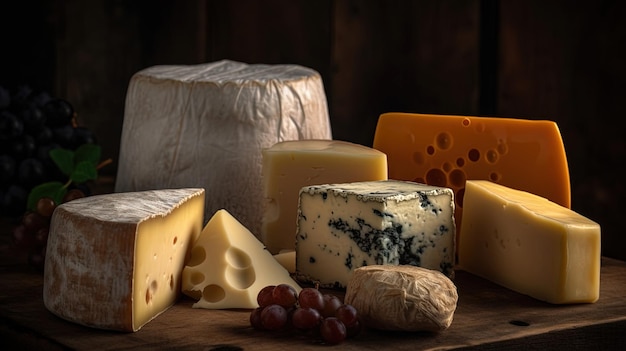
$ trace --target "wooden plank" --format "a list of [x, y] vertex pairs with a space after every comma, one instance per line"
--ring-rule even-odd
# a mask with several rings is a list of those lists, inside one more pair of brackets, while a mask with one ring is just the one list
[[299, 64], [318, 70], [323, 76], [327, 76], [328, 68], [330, 29], [330, 0], [315, 1], [298, 0], [294, 1], [274, 0], [265, 1], [243, 0], [228, 1], [218, 0], [209, 0], [207, 7], [209, 38], [210, 44], [208, 52], [211, 61], [228, 59], [250, 63], [281, 64]]
[[[377, 349], [412, 350], [417, 349], [502, 349], [503, 345], [516, 350], [534, 344], [549, 349], [575, 347], [609, 349], [626, 345], [623, 329], [626, 324], [626, 302], [623, 298], [626, 287], [626, 262], [603, 258], [601, 272], [601, 291], [599, 301], [593, 304], [569, 305], [561, 306], [544, 303], [501, 287], [459, 270], [454, 281], [458, 288], [459, 300], [453, 323], [448, 330], [438, 333], [399, 333], [365, 330], [359, 336], [344, 343], [340, 348], [346, 350]], [[168, 349], [185, 350], [244, 350], [316, 349], [320, 346], [308, 336], [295, 333], [273, 333], [256, 331], [249, 327], [249, 310], [216, 310], [192, 309], [192, 300], [185, 298], [135, 333], [119, 333], [88, 328], [59, 319], [46, 310], [41, 297], [43, 284], [42, 275], [28, 268], [20, 256], [10, 251], [5, 228], [0, 243], [0, 336], [9, 349], [22, 349], [27, 346], [49, 349], [100, 350], [146, 350], [159, 349], [166, 345]], [[588, 340], [588, 332], [596, 336]]]
[[332, 118], [336, 138], [371, 145], [378, 116], [384, 112], [411, 112], [476, 115], [478, 105], [478, 58], [479, 12], [478, 1], [453, 2], [449, 1], [349, 1], [335, 0], [333, 30]]
[[123, 120], [126, 90], [132, 75], [143, 68], [159, 64], [190, 64], [202, 62], [205, 58], [205, 25], [204, 1], [173, 2], [168, 0], [150, 1], [112, 1], [100, 0], [87, 2], [81, 1], [65, 1], [59, 3], [53, 14], [57, 19], [57, 42], [59, 46], [57, 57], [57, 94], [71, 102], [78, 114], [78, 120], [80, 124], [94, 131], [102, 148], [103, 156], [112, 158], [115, 162], [101, 171], [105, 174], [115, 175]]

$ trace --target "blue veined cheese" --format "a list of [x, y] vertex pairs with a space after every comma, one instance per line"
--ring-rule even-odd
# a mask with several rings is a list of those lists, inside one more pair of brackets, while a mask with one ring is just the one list
[[455, 243], [454, 198], [452, 189], [405, 181], [385, 180], [308, 186], [301, 188], [299, 200], [296, 241], [296, 275], [300, 280], [317, 283], [322, 287], [345, 288], [354, 269], [369, 265], [411, 265], [440, 271], [449, 277], [454, 277]]

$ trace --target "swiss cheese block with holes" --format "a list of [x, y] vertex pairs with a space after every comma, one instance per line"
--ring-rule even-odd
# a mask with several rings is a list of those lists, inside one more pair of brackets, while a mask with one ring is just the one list
[[277, 254], [282, 250], [294, 250], [295, 244], [296, 223], [299, 194], [301, 188], [309, 185], [363, 181], [387, 180], [387, 156], [378, 150], [366, 146], [338, 140], [299, 140], [281, 142], [263, 150], [263, 186], [265, 205], [262, 219], [261, 234], [262, 241], [273, 254]]
[[300, 193], [296, 242], [296, 275], [299, 280], [316, 283], [323, 287], [345, 289], [355, 269], [362, 266], [377, 265], [411, 265], [439, 271], [450, 277], [454, 277], [455, 247], [454, 197], [451, 189], [406, 181], [385, 180], [376, 181], [304, 186]]
[[466, 185], [462, 228], [460, 232], [458, 256], [460, 268], [513, 290], [550, 303], [559, 304], [596, 302], [599, 298], [601, 254], [601, 230], [599, 224], [569, 209], [536, 195], [483, 180], [468, 180]]
[[184, 263], [190, 255], [191, 246], [200, 234], [203, 222], [205, 191], [200, 188], [184, 188], [98, 195], [74, 200], [60, 205], [55, 209], [51, 221], [45, 261], [43, 300], [47, 309], [63, 319], [94, 328], [134, 332], [172, 306], [180, 295], [181, 277]]
[[263, 207], [261, 150], [281, 141], [307, 139], [332, 139], [327, 102], [321, 75], [313, 69], [293, 64], [249, 64], [227, 60], [195, 65], [163, 65], [150, 67], [133, 74], [128, 87], [121, 138], [118, 170], [115, 191], [137, 191], [153, 189], [188, 187], [203, 187], [207, 192], [205, 214], [207, 220], [219, 209], [225, 208], [255, 234], [259, 237]]
[[257, 296], [261, 289], [270, 285], [288, 284], [298, 292], [302, 289], [291, 277], [288, 271], [281, 265], [255, 236], [232, 215], [228, 211], [221, 209], [214, 214], [205, 227], [192, 249], [192, 254], [183, 271], [182, 292], [198, 301], [193, 304], [193, 308], [222, 309], [243, 308], [248, 309], [258, 307]]
[[387, 154], [390, 179], [408, 180], [452, 188], [456, 195], [456, 213], [457, 233], [463, 225], [462, 216], [465, 207], [463, 202], [466, 180], [489, 180], [503, 185], [537, 194], [565, 207], [570, 208], [570, 180], [566, 154], [558, 126], [554, 121], [504, 118], [397, 113], [385, 113], [379, 117], [374, 138], [373, 147]]

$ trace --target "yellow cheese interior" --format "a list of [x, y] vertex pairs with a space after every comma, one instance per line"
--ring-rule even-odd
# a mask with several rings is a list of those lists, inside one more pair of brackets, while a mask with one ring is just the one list
[[467, 180], [465, 190], [464, 209], [460, 232], [458, 260], [460, 268], [483, 277], [503, 286], [543, 301], [557, 304], [595, 302], [599, 297], [600, 271], [600, 226], [593, 221], [569, 209], [533, 194], [513, 189], [486, 180]]
[[253, 234], [227, 211], [222, 209], [215, 213], [205, 227], [192, 249], [192, 255], [183, 271], [182, 292], [197, 300], [193, 307], [211, 309], [248, 308], [258, 308], [257, 295], [261, 289], [269, 285], [288, 284], [300, 291], [300, 286], [291, 277], [286, 269], [282, 266]]
[[299, 140], [278, 143], [267, 149], [263, 150], [263, 177], [264, 195], [266, 199], [265, 209], [263, 217], [261, 237], [263, 242], [271, 253], [276, 254], [283, 250], [295, 250], [296, 224], [299, 192], [302, 187], [310, 185], [364, 181], [387, 180], [387, 158], [384, 153], [369, 147], [338, 140]]
[[191, 247], [200, 234], [204, 215], [204, 196], [194, 196], [166, 216], [156, 216], [139, 223], [137, 228], [135, 244], [133, 283], [133, 328], [135, 331], [174, 304], [179, 295], [181, 283], [181, 276], [185, 261], [189, 258]]

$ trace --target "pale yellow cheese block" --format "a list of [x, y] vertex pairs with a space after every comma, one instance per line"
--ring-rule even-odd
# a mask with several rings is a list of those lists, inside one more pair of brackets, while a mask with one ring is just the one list
[[267, 251], [262, 243], [244, 226], [226, 210], [222, 209], [215, 213], [205, 227], [192, 249], [192, 256], [183, 270], [182, 292], [198, 301], [193, 304], [193, 308], [219, 309], [242, 308], [258, 308], [257, 295], [261, 289], [270, 285], [289, 284], [298, 292], [302, 289], [291, 277], [288, 271]]
[[296, 271], [296, 254], [295, 250], [282, 250], [277, 254], [273, 255], [276, 260], [290, 273], [295, 273]]
[[468, 180], [465, 187], [464, 208], [459, 240], [459, 265], [461, 269], [485, 278], [510, 289], [553, 304], [590, 303], [597, 301], [599, 297], [601, 249], [601, 228], [597, 223], [569, 209], [536, 195], [510, 188], [486, 180]]
[[332, 183], [343, 183], [361, 181], [387, 180], [387, 157], [384, 153], [369, 147], [344, 141], [334, 140], [297, 140], [277, 143], [262, 151], [263, 161], [263, 184], [264, 196], [266, 201], [262, 220], [261, 233], [261, 239], [271, 253], [276, 254], [282, 250], [295, 250], [295, 242], [297, 214], [300, 189], [305, 186]]
[[86, 197], [63, 204], [56, 208], [52, 217], [46, 255], [43, 292], [43, 300], [47, 309], [61, 318], [90, 327], [132, 332], [137, 330], [173, 305], [180, 295], [181, 276], [184, 263], [190, 255], [190, 248], [201, 232], [203, 223], [205, 192], [200, 188], [187, 188], [110, 194]]

